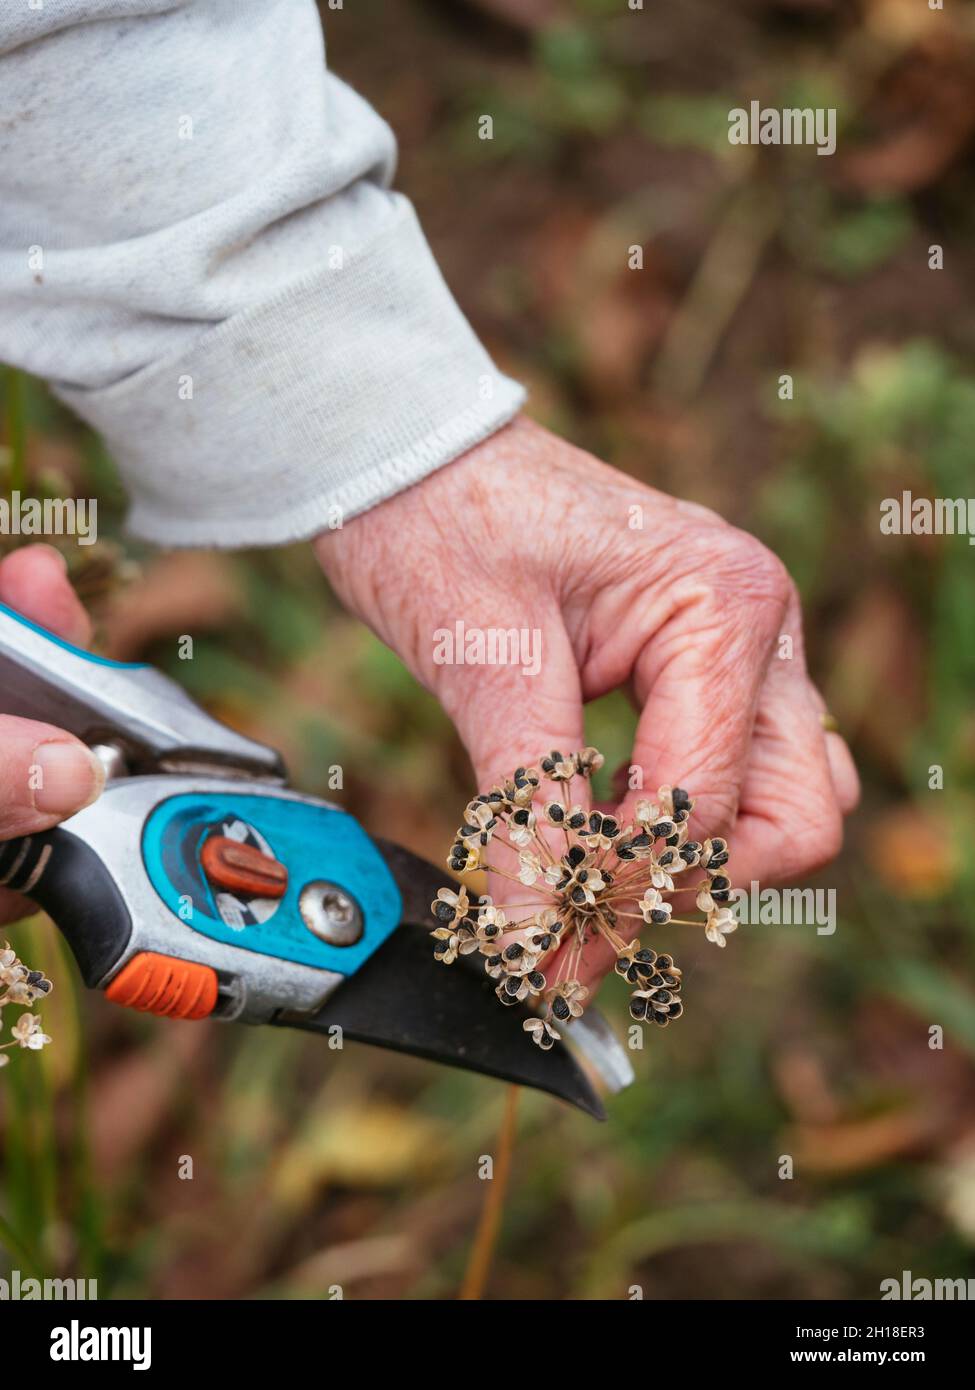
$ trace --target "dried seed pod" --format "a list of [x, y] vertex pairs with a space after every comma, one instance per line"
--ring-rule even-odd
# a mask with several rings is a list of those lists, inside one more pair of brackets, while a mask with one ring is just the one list
[[[638, 801], [633, 824], [625, 824], [615, 815], [573, 803], [570, 784], [575, 777], [587, 778], [603, 764], [598, 750], [587, 748], [571, 754], [554, 748], [541, 757], [538, 768], [520, 766], [507, 781], [470, 801], [447, 862], [456, 873], [492, 867], [486, 855], [497, 831], [518, 850], [517, 881], [549, 904], [526, 919], [518, 914], [527, 904], [468, 899], [461, 889], [443, 889], [433, 904], [435, 956], [448, 965], [460, 955], [478, 952], [503, 1004], [540, 999], [545, 1012], [523, 1024], [535, 1044], [547, 1049], [560, 1037], [553, 1022], [568, 1024], [582, 1014], [588, 993], [579, 980], [564, 977], [592, 938], [602, 936], [614, 948], [616, 973], [632, 984], [631, 1016], [662, 1026], [681, 1015], [681, 973], [670, 955], [619, 937], [619, 923], [635, 918], [661, 930], [672, 921], [674, 879], [689, 868], [700, 868], [706, 877], [692, 888], [707, 940], [722, 946], [737, 924], [732, 911], [727, 842], [719, 837], [696, 840], [689, 831], [695, 802], [683, 787], [660, 787], [654, 800]], [[538, 824], [560, 830], [566, 841], [560, 854], [538, 830]], [[537, 796], [543, 776], [560, 788], [560, 795]]]

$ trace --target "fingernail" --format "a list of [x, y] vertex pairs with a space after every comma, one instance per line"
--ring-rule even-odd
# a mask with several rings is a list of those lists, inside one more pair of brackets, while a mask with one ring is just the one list
[[80, 743], [50, 742], [39, 745], [34, 751], [31, 772], [34, 808], [44, 814], [63, 816], [79, 811], [94, 801], [102, 791], [105, 779], [104, 769], [98, 758]]

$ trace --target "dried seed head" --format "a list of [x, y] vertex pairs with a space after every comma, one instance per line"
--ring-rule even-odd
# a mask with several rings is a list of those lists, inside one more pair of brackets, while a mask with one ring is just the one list
[[[8, 1005], [31, 1006], [37, 999], [46, 997], [53, 990], [53, 984], [41, 971], [32, 969], [25, 965], [7, 943], [0, 952], [0, 1021], [3, 1008]], [[10, 1027], [10, 1041], [0, 1041], [0, 1067], [8, 1065], [10, 1049], [40, 1050], [51, 1042], [51, 1038], [43, 1031], [40, 1016], [23, 1012]]]
[[[560, 1037], [552, 1022], [568, 1023], [581, 1015], [589, 992], [571, 976], [587, 942], [601, 935], [616, 954], [615, 971], [632, 985], [631, 1016], [663, 1026], [681, 1014], [681, 974], [670, 957], [619, 936], [620, 923], [630, 920], [660, 929], [672, 921], [674, 878], [695, 869], [702, 875], [691, 886], [708, 940], [722, 945], [738, 923], [729, 907], [731, 896], [727, 842], [719, 837], [698, 840], [689, 834], [694, 802], [682, 787], [661, 787], [654, 798], [637, 802], [633, 824], [624, 825], [618, 816], [573, 803], [570, 784], [576, 776], [587, 780], [604, 762], [597, 749], [587, 748], [571, 754], [554, 748], [541, 757], [538, 768], [521, 766], [501, 785], [471, 800], [447, 862], [456, 873], [493, 866], [485, 856], [498, 833], [518, 851], [516, 878], [533, 896], [540, 895], [548, 903], [526, 919], [522, 891], [510, 905], [487, 898], [471, 903], [462, 889], [442, 889], [433, 904], [435, 957], [447, 964], [478, 951], [505, 1005], [541, 998], [545, 1013], [523, 1023], [536, 1045], [547, 1049]], [[560, 789], [558, 794], [538, 795], [543, 776]], [[548, 826], [560, 832], [557, 850]]]

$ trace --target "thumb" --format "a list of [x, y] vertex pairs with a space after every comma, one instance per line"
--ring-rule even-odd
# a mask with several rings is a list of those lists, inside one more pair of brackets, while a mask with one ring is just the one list
[[48, 829], [59, 821], [79, 811], [96, 799], [104, 784], [104, 769], [93, 753], [80, 741], [51, 725], [0, 714], [0, 841]]

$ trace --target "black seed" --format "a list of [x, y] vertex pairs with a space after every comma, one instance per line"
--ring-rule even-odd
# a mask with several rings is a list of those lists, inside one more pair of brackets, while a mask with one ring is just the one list
[[434, 908], [434, 915], [441, 921], [449, 922], [453, 920], [455, 913], [455, 909], [442, 900], [438, 900]]
[[518, 960], [524, 953], [524, 947], [519, 943], [513, 943], [504, 950], [503, 955], [506, 960]]
[[529, 973], [527, 978], [533, 989], [540, 990], [544, 988], [546, 983], [544, 974], [537, 970]]
[[652, 924], [663, 924], [669, 921], [669, 915], [665, 910], [657, 908], [652, 911], [650, 917]]
[[667, 971], [673, 968], [673, 958], [666, 954], [662, 954], [657, 957], [657, 968], [662, 971]]
[[649, 948], [642, 948], [635, 953], [634, 960], [638, 962], [654, 963], [657, 957], [655, 951]]
[[570, 848], [565, 858], [574, 870], [585, 858], [587, 853], [582, 846], [576, 845]]
[[580, 830], [585, 823], [585, 816], [581, 813], [577, 813], [569, 817], [567, 823], [569, 827], [574, 830]]
[[584, 889], [576, 887], [570, 895], [572, 901], [577, 904], [581, 904], [586, 901]]
[[647, 1001], [644, 999], [631, 999], [629, 1006], [630, 1015], [635, 1019], [640, 1020], [645, 1020], [647, 1013]]
[[570, 1017], [571, 1012], [567, 1003], [561, 996], [556, 996], [552, 1003], [552, 1011], [555, 1017], [562, 1021]]
[[516, 995], [521, 987], [521, 980], [517, 977], [510, 977], [505, 980], [504, 985], [505, 991], [510, 995]]
[[675, 810], [681, 809], [686, 810], [690, 810], [690, 799], [689, 795], [685, 789], [678, 787], [672, 789], [671, 797]]
[[548, 818], [558, 824], [562, 823], [565, 817], [564, 807], [553, 802], [547, 809]]

